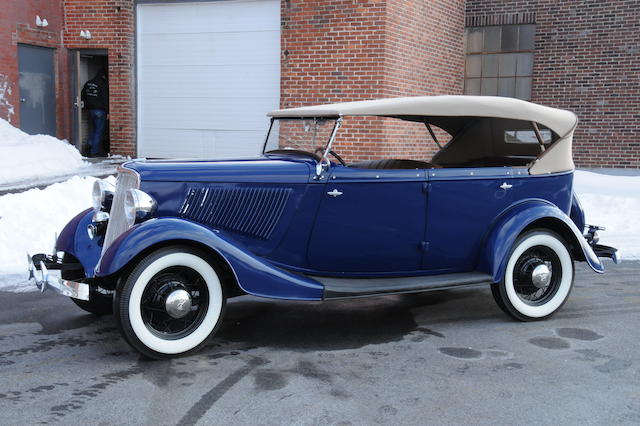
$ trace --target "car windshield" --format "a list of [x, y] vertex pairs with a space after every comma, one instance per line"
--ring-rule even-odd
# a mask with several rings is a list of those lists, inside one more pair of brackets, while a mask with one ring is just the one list
[[318, 154], [316, 155], [321, 156], [330, 138], [336, 123], [336, 119], [317, 118], [299, 119], [274, 119], [271, 126], [265, 145], [265, 152], [278, 149], [283, 149], [304, 151]]

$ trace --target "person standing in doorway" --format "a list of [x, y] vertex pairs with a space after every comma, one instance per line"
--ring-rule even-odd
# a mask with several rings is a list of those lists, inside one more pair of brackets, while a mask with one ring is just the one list
[[85, 83], [81, 94], [85, 109], [89, 110], [90, 119], [92, 123], [92, 130], [88, 139], [88, 156], [95, 157], [101, 155], [101, 142], [109, 115], [109, 100], [107, 71], [103, 68], [98, 72], [94, 78]]

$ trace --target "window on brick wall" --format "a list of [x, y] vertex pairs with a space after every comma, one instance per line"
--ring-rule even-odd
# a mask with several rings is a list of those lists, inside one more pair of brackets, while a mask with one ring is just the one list
[[519, 98], [526, 100], [531, 100], [535, 25], [509, 25], [497, 26], [469, 27], [465, 29], [466, 51], [465, 78], [465, 94], [472, 95], [493, 95]]

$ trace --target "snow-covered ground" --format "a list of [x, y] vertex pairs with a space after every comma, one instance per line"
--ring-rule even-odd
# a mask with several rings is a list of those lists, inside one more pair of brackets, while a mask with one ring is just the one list
[[[23, 291], [35, 288], [26, 282], [26, 253], [53, 252], [54, 237], [73, 216], [91, 205], [91, 190], [95, 177], [75, 177], [65, 182], [52, 185], [42, 190], [34, 189], [22, 193], [0, 196], [0, 287], [4, 290]], [[606, 226], [608, 230], [601, 232], [601, 243], [617, 247], [620, 251], [623, 259], [640, 259], [640, 176], [614, 176], [584, 171], [575, 171], [575, 188], [585, 210], [587, 223]], [[111, 181], [115, 184], [115, 179], [110, 176]]]
[[574, 188], [585, 212], [586, 223], [592, 225], [598, 225], [606, 227], [606, 231], [600, 231], [600, 243], [618, 248], [621, 259], [640, 259], [640, 176], [616, 176], [579, 170], [574, 173]]
[[[60, 232], [66, 223], [81, 211], [91, 206], [91, 197], [92, 187], [96, 177], [74, 177], [64, 182], [54, 184], [43, 189], [32, 189], [21, 193], [9, 194], [0, 197], [0, 288], [17, 290], [25, 286], [25, 273], [27, 262], [26, 253], [53, 253], [55, 235]], [[110, 177], [111, 182], [115, 184], [115, 177]]]
[[69, 174], [80, 168], [84, 167], [89, 164], [84, 162], [78, 150], [71, 144], [48, 135], [29, 135], [0, 118], [0, 185], [5, 185], [29, 179], [38, 179], [46, 177]]

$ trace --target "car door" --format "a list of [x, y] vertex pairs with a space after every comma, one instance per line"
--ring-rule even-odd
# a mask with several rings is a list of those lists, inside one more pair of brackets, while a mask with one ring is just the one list
[[415, 271], [421, 269], [423, 242], [426, 220], [426, 170], [388, 170], [364, 169], [334, 166], [331, 170], [324, 188], [308, 249], [308, 257], [311, 268], [318, 271], [336, 273], [377, 273]]
[[475, 266], [484, 236], [490, 228], [493, 221], [513, 203], [518, 184], [518, 179], [514, 179], [514, 174], [527, 172], [505, 167], [490, 168], [455, 168], [433, 169], [428, 170], [429, 189], [426, 240], [428, 247], [425, 253], [424, 270], [444, 272], [464, 272], [473, 270]]

